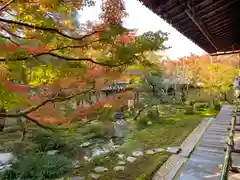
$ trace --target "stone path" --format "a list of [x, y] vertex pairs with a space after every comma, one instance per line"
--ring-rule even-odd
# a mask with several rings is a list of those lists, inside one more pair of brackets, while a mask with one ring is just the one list
[[[232, 114], [232, 105], [224, 105], [215, 120], [213, 120], [209, 128], [204, 134], [195, 150], [192, 154], [190, 158], [185, 165], [183, 170], [178, 177], [175, 177], [175, 179], [184, 180], [201, 180], [205, 179], [212, 180], [220, 180], [219, 165], [223, 164], [225, 154], [224, 150], [228, 137], [229, 132], [228, 132], [227, 128], [230, 127], [229, 123], [231, 122]], [[240, 165], [240, 156], [233, 153], [233, 165]]]

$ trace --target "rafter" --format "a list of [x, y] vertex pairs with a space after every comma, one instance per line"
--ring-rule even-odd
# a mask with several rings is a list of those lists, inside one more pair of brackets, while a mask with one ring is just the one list
[[209, 42], [213, 46], [216, 51], [217, 49], [217, 47], [214, 42], [211, 36], [202, 22], [199, 21], [201, 20], [199, 20], [192, 14], [190, 9], [186, 9], [188, 10], [185, 10], [185, 12], [188, 16], [194, 23], [206, 38]]

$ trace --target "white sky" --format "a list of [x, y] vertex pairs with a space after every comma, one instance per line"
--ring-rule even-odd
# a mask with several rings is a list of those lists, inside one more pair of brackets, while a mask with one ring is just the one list
[[[126, 9], [128, 13], [128, 17], [124, 21], [125, 27], [132, 29], [137, 29], [137, 33], [143, 33], [149, 31], [156, 31], [161, 30], [161, 31], [170, 33], [169, 35], [169, 39], [166, 43], [166, 45], [172, 47], [166, 51], [165, 55], [172, 59], [175, 59], [181, 57], [190, 55], [192, 53], [200, 55], [204, 53], [204, 50], [203, 50], [191, 41], [176, 30], [169, 24], [143, 5], [137, 0], [126, 0]], [[93, 20], [97, 20], [100, 12], [101, 11], [100, 6], [101, 0], [96, 0], [96, 3], [94, 7], [86, 8], [81, 13], [79, 18], [80, 22], [84, 22], [88, 20], [92, 21]]]

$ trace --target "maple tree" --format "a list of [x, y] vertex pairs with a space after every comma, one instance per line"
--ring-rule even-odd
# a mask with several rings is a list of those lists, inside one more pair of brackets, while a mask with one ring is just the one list
[[232, 88], [233, 81], [236, 76], [238, 72], [238, 69], [230, 65], [218, 63], [213, 63], [215, 64], [202, 64], [201, 63], [202, 67], [200, 71], [199, 79], [204, 89], [204, 90], [208, 92], [210, 96], [210, 102], [211, 106], [214, 106], [214, 101], [218, 100], [220, 98], [219, 97], [223, 96], [225, 101], [226, 99], [226, 93], [230, 91]]
[[[212, 57], [208, 55], [202, 56], [194, 56], [182, 58], [178, 61], [171, 61], [165, 63], [165, 73], [172, 78], [176, 79], [177, 83], [187, 84], [187, 88], [190, 85], [196, 86], [200, 85], [205, 91], [209, 93], [210, 98], [209, 100], [211, 105], [214, 106], [214, 100], [218, 100], [220, 96], [224, 96], [225, 101], [226, 99], [226, 93], [230, 91], [234, 79], [237, 74], [238, 70], [236, 65], [229, 63], [227, 58], [223, 61], [219, 61], [218, 59], [224, 59], [220, 57], [216, 58]], [[178, 81], [180, 79], [182, 79], [182, 82]]]
[[[148, 32], [141, 35], [136, 35], [134, 30], [129, 30], [122, 25], [123, 18], [127, 16], [123, 0], [102, 0], [102, 11], [99, 17], [99, 22], [95, 23], [91, 22], [81, 23], [77, 20], [78, 15], [84, 7], [95, 5], [93, 0], [79, 0], [75, 1], [59, 0], [28, 0], [24, 1], [16, 0], [4, 0], [0, 2], [0, 45], [1, 49], [0, 54], [0, 103], [3, 108], [7, 110], [7, 113], [0, 113], [0, 118], [11, 117], [24, 117], [40, 126], [47, 124], [62, 124], [89, 117], [95, 109], [103, 108], [105, 104], [109, 103], [116, 106], [126, 103], [126, 99], [133, 97], [133, 92], [123, 92], [109, 99], [98, 102], [91, 106], [84, 107], [81, 103], [72, 115], [66, 116], [61, 113], [62, 102], [70, 102], [75, 98], [85, 100], [92, 92], [100, 92], [102, 88], [113, 83], [116, 79], [120, 78], [130, 65], [141, 65], [148, 66], [152, 63], [147, 61], [144, 55], [145, 52], [165, 49], [163, 43], [167, 38], [167, 34], [160, 31], [156, 32]], [[14, 113], [8, 112], [8, 110], [21, 108], [20, 112]]]

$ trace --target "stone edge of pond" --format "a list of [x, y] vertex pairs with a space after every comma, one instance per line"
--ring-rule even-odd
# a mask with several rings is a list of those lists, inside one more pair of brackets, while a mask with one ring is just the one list
[[154, 175], [153, 174], [152, 180], [172, 180], [176, 175], [182, 166], [187, 160], [189, 156], [194, 149], [197, 144], [201, 138], [203, 134], [209, 126], [214, 118], [209, 117], [208, 119], [204, 118], [203, 119], [202, 121], [190, 134], [182, 143], [180, 147], [181, 147], [182, 151], [177, 155], [173, 155], [161, 166], [159, 170], [158, 169]]

